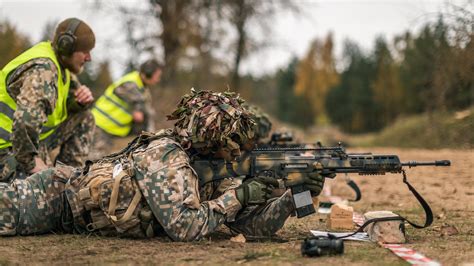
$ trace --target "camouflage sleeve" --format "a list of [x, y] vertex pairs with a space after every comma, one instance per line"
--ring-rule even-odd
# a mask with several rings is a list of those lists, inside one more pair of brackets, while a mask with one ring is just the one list
[[52, 62], [35, 65], [23, 72], [18, 80], [11, 85], [14, 86], [21, 82], [21, 89], [19, 89], [19, 93], [16, 97], [17, 108], [13, 115], [12, 142], [13, 151], [16, 155], [16, 158], [21, 167], [27, 172], [34, 168], [35, 164], [33, 159], [38, 153], [40, 132], [41, 134], [42, 125], [48, 120], [47, 116], [53, 112], [57, 97], [57, 71], [55, 66]]
[[229, 190], [215, 199], [201, 202], [198, 190], [198, 179], [194, 171], [189, 165], [189, 158], [183, 150], [175, 144], [169, 143], [164, 143], [147, 150], [142, 154], [134, 157], [134, 161], [138, 162], [136, 166], [139, 185], [156, 218], [171, 238], [177, 241], [190, 241], [199, 239], [213, 232], [216, 228], [227, 220], [233, 218], [241, 208], [233, 190]]
[[121, 99], [131, 106], [133, 111], [140, 111], [144, 113], [146, 112], [145, 101], [145, 99], [144, 94], [140, 93], [138, 86], [135, 83], [131, 82], [126, 82], [114, 89], [114, 93]]

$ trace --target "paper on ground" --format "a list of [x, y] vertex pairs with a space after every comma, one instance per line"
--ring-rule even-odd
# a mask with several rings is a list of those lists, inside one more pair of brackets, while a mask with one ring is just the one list
[[[344, 236], [349, 234], [352, 232], [330, 232], [324, 231], [310, 230], [313, 235], [315, 236], [328, 237], [328, 233], [337, 237]], [[360, 232], [352, 236], [345, 238], [342, 239], [344, 240], [365, 241], [370, 241], [369, 238], [368, 234], [364, 232]]]

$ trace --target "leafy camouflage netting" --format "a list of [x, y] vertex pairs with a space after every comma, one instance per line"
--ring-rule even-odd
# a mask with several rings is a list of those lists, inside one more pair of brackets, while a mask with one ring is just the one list
[[220, 93], [209, 91], [201, 91], [197, 92], [191, 88], [191, 93], [184, 95], [174, 112], [168, 116], [168, 120], [177, 120], [174, 127], [177, 134], [181, 137], [184, 148], [188, 148], [192, 145], [195, 148], [216, 148], [221, 146], [225, 146], [231, 150], [239, 149], [239, 145], [255, 137], [255, 124], [250, 113], [241, 104], [245, 101], [233, 92]]

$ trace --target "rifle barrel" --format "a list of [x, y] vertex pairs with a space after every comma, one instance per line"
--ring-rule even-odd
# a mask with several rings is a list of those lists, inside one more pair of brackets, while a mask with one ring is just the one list
[[419, 166], [450, 166], [451, 164], [450, 160], [436, 160], [438, 161], [430, 162], [421, 162], [411, 161], [403, 163], [402, 162], [402, 166], [414, 167]]

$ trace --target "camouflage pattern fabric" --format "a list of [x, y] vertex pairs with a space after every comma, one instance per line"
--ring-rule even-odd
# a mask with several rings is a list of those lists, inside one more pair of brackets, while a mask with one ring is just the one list
[[196, 148], [206, 148], [212, 151], [219, 147], [227, 149], [231, 151], [239, 151], [239, 146], [248, 140], [254, 138], [254, 127], [255, 123], [251, 118], [251, 114], [240, 105], [245, 101], [231, 92], [217, 93], [210, 91], [199, 91], [191, 90], [191, 94], [187, 94], [183, 96], [175, 111], [168, 116], [168, 120], [176, 120], [174, 129], [180, 138], [182, 146], [186, 149], [191, 147]]
[[[80, 233], [97, 232], [107, 235], [132, 236], [152, 236], [160, 228], [172, 239], [178, 241], [188, 241], [200, 239], [210, 234], [220, 225], [226, 223], [234, 230], [249, 235], [267, 236], [275, 233], [294, 210], [289, 192], [262, 205], [248, 206], [243, 210], [233, 190], [239, 183], [236, 178], [229, 180], [221, 189], [204, 200], [200, 197], [199, 180], [194, 170], [190, 165], [189, 155], [179, 143], [186, 143], [193, 146], [192, 140], [206, 147], [220, 147], [239, 144], [253, 138], [253, 122], [248, 114], [240, 105], [238, 98], [224, 94], [219, 94], [207, 91], [198, 93], [193, 91], [191, 95], [185, 95], [173, 116], [178, 119], [174, 129], [159, 131], [155, 135], [145, 134], [132, 141], [130, 145], [120, 152], [106, 157], [72, 174], [63, 176], [71, 176], [65, 188], [61, 185], [48, 185], [54, 182], [54, 172], [41, 172], [44, 176], [37, 174], [25, 180], [15, 180], [12, 186], [4, 185], [2, 214], [5, 218], [4, 226], [6, 234], [35, 234], [68, 227], [59, 221], [70, 221], [70, 215], [74, 220], [74, 229]], [[40, 198], [49, 191], [32, 186], [32, 192], [23, 192], [25, 186], [38, 179], [49, 188], [57, 188], [50, 198], [56, 198], [57, 192], [66, 196], [70, 208], [64, 207], [64, 197], [51, 203], [44, 199], [37, 203], [33, 199]], [[44, 212], [38, 217], [32, 218], [27, 229], [18, 226], [23, 220], [21, 213], [26, 217], [36, 215], [36, 210], [45, 204], [56, 212]], [[153, 219], [146, 215], [150, 210], [153, 214]], [[24, 204], [29, 208], [24, 211], [20, 208]], [[17, 199], [27, 199], [27, 203]]]
[[264, 204], [260, 205], [253, 205], [245, 208], [236, 216], [235, 221], [227, 224], [233, 231], [244, 234], [245, 236], [256, 237], [272, 237], [277, 231], [281, 229], [289, 216], [295, 213], [291, 192], [288, 189], [282, 196], [273, 198], [269, 200]]
[[[294, 214], [295, 210], [291, 194], [289, 190], [286, 190], [281, 196], [270, 199], [264, 204], [247, 206], [238, 213], [233, 221], [226, 222], [226, 225], [233, 231], [237, 233], [241, 233], [248, 237], [272, 237], [276, 232], [282, 228], [288, 217]], [[203, 200], [211, 200], [217, 198], [227, 191], [238, 187], [243, 181], [243, 177], [237, 177], [235, 178], [228, 178], [216, 181], [206, 183], [200, 187], [200, 195]], [[201, 176], [199, 180], [203, 180]]]
[[150, 143], [148, 146], [137, 149], [132, 155], [135, 166], [135, 177], [146, 200], [158, 221], [163, 227], [168, 236], [177, 241], [187, 241], [199, 239], [211, 233], [220, 225], [227, 221], [232, 221], [237, 213], [242, 208], [233, 190], [229, 190], [213, 200], [201, 201], [199, 193], [198, 179], [194, 171], [189, 164], [189, 157], [175, 140], [166, 136]]
[[155, 130], [154, 126], [150, 129], [149, 125], [154, 125], [148, 120], [152, 120], [154, 112], [151, 103], [151, 95], [148, 88], [144, 87], [142, 92], [135, 83], [131, 82], [126, 82], [114, 89], [114, 94], [116, 95], [130, 106], [132, 111], [139, 111], [143, 113], [145, 118], [145, 122], [138, 124], [134, 123], [132, 130], [132, 134], [136, 135], [143, 131], [150, 131], [150, 132]]
[[52, 232], [71, 232], [72, 219], [68, 215], [70, 211], [64, 196], [65, 185], [69, 177], [75, 169], [63, 165], [62, 166], [45, 170], [37, 173], [24, 180], [15, 180], [10, 184], [4, 183], [0, 183], [0, 236], [23, 235], [31, 235], [42, 234]]
[[[68, 99], [68, 111], [71, 111], [67, 120], [60, 126], [52, 137], [40, 142], [39, 137], [42, 126], [47, 120], [47, 116], [53, 112], [57, 97], [57, 68], [51, 60], [43, 58], [37, 58], [30, 61], [18, 67], [7, 79], [7, 90], [13, 99], [16, 99], [17, 109], [14, 114], [12, 137], [12, 147], [6, 148], [0, 151], [0, 181], [7, 181], [12, 178], [23, 177], [34, 167], [34, 157], [38, 155], [51, 166], [51, 161], [48, 157], [48, 152], [61, 145], [59, 160], [74, 166], [81, 165], [91, 143], [94, 124], [91, 114], [87, 111], [87, 107], [79, 106], [73, 99], [72, 93], [80, 86], [76, 78], [72, 78], [70, 91]], [[14, 156], [15, 162], [8, 158]]]
[[[65, 167], [49, 169], [31, 176], [24, 180], [15, 180], [9, 185], [5, 183], [0, 184], [0, 235], [27, 235], [51, 232], [72, 232], [87, 233], [96, 232], [102, 235], [111, 236], [150, 237], [157, 234], [161, 228], [168, 236], [177, 241], [197, 240], [211, 233], [220, 225], [226, 223], [234, 230], [249, 235], [266, 236], [273, 235], [284, 223], [289, 214], [293, 212], [291, 198], [287, 192], [280, 198], [271, 199], [267, 204], [247, 207], [239, 213], [241, 206], [232, 189], [240, 183], [232, 180], [218, 193], [213, 195], [214, 199], [202, 200], [198, 190], [198, 178], [189, 164], [189, 157], [172, 137], [162, 137], [138, 148], [128, 156], [116, 157], [112, 160], [105, 159], [98, 162], [89, 169], [82, 170]], [[105, 213], [108, 209], [112, 191], [113, 169], [119, 162], [127, 172], [135, 178], [125, 178], [121, 183], [118, 197], [117, 214], [124, 215], [133, 200], [137, 184], [144, 199], [140, 201], [129, 220], [122, 224], [113, 224]], [[85, 184], [96, 184], [96, 189], [89, 190], [92, 196], [84, 196], [83, 189]], [[89, 203], [94, 194], [100, 199], [95, 203]]]
[[88, 156], [95, 128], [95, 123], [91, 112], [87, 110], [79, 113], [70, 115], [56, 130], [53, 134], [44, 140], [45, 147], [50, 151], [58, 147], [60, 148], [59, 153], [55, 158], [55, 162], [58, 161], [70, 166], [78, 167], [82, 166]]
[[[145, 117], [145, 124], [144, 131], [153, 132], [154, 132], [158, 129], [156, 127], [154, 118], [156, 115], [155, 109], [153, 108], [152, 95], [150, 91], [150, 89], [145, 89], [144, 93], [143, 93], [145, 100], [145, 113], [144, 111]], [[139, 132], [134, 130], [134, 132]]]
[[146, 100], [144, 95], [140, 90], [136, 83], [132, 82], [126, 82], [115, 88], [114, 93], [116, 95], [122, 100], [126, 102], [131, 108], [131, 109], [135, 111], [139, 111], [144, 113], [146, 112], [145, 103]]

